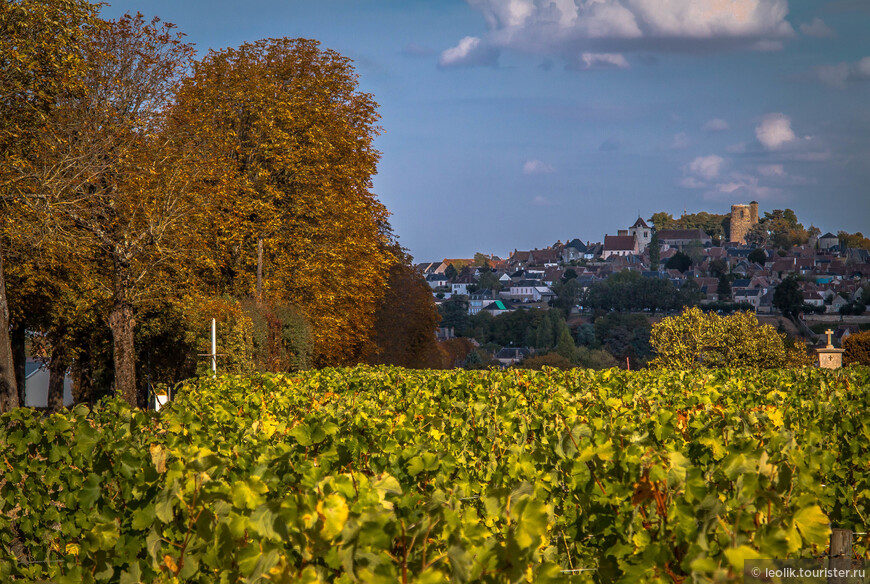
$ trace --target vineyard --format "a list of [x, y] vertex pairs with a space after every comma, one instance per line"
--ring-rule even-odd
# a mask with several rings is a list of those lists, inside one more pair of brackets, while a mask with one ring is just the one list
[[[0, 581], [105, 582], [365, 582], [729, 582], [742, 579], [743, 559], [824, 556], [832, 525], [866, 533], [870, 508], [870, 375], [869, 369], [698, 372], [544, 371], [435, 372], [385, 368], [327, 369], [295, 375], [191, 380], [178, 390], [176, 399], [161, 413], [132, 410], [120, 401], [108, 401], [91, 410], [83, 406], [50, 416], [22, 408], [0, 417]], [[867, 558], [870, 538], [858, 536], [852, 549]]]

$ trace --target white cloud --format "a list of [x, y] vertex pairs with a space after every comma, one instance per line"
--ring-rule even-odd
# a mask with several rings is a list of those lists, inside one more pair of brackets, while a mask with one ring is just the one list
[[671, 149], [677, 150], [681, 150], [687, 148], [690, 144], [690, 140], [686, 133], [682, 133], [682, 132], [674, 135], [671, 145]]
[[709, 185], [701, 181], [700, 181], [694, 177], [684, 177], [679, 183], [681, 187], [689, 189], [696, 189], [705, 188]]
[[840, 89], [844, 89], [850, 84], [864, 82], [870, 80], [870, 57], [866, 57], [855, 63], [850, 63], [844, 62], [836, 64], [821, 65], [814, 68], [810, 75], [818, 81], [828, 86]]
[[532, 204], [538, 206], [552, 206], [553, 202], [546, 197], [541, 195], [537, 195], [532, 199]]
[[726, 152], [734, 154], [741, 154], [746, 152], [747, 146], [747, 142], [741, 142], [730, 145], [726, 147]]
[[723, 183], [716, 185], [717, 190], [722, 193], [732, 193], [740, 188], [744, 187], [744, 184], [736, 182], [730, 182], [726, 183]]
[[785, 173], [784, 168], [782, 164], [769, 164], [758, 166], [758, 171], [762, 176], [769, 177], [784, 177]]
[[805, 35], [818, 38], [828, 38], [835, 37], [836, 35], [835, 31], [828, 26], [824, 21], [817, 17], [810, 23], [804, 23], [800, 25], [800, 31]]
[[789, 117], [781, 113], [772, 113], [764, 116], [761, 122], [755, 129], [756, 136], [759, 142], [768, 150], [777, 150], [787, 143], [793, 141], [796, 137], [791, 127], [791, 121]]
[[523, 166], [523, 173], [528, 175], [545, 174], [556, 172], [554, 167], [539, 160], [527, 160]]
[[840, 89], [844, 89], [850, 76], [850, 66], [847, 62], [834, 65], [824, 65], [816, 67], [814, 70], [815, 75], [820, 82], [831, 87]]
[[704, 198], [708, 200], [719, 200], [732, 201], [742, 198], [761, 201], [783, 201], [787, 199], [787, 193], [782, 188], [760, 185], [758, 177], [734, 173], [728, 181], [716, 184], [704, 193]]
[[707, 180], [712, 180], [718, 176], [724, 163], [724, 159], [716, 155], [709, 155], [711, 156], [698, 157], [686, 166], [685, 170], [690, 173]]
[[490, 46], [483, 43], [480, 38], [474, 37], [464, 37], [456, 46], [442, 52], [439, 61], [439, 66], [444, 67], [467, 66], [493, 66], [497, 63], [498, 55], [498, 50]]
[[630, 65], [623, 55], [618, 53], [589, 53], [588, 52], [580, 54], [580, 68], [585, 69], [629, 69]]
[[710, 120], [705, 123], [702, 129], [708, 132], [715, 132], [728, 130], [729, 126], [727, 122], [719, 118], [715, 118]]
[[[782, 40], [793, 37], [795, 32], [787, 20], [789, 0], [467, 0], [470, 6], [483, 15], [490, 30], [482, 39], [467, 36], [455, 47], [442, 54], [442, 67], [457, 64], [491, 64], [492, 54], [486, 59], [467, 59], [468, 55], [486, 48], [497, 50], [509, 49], [544, 56], [592, 54], [615, 54], [627, 51], [681, 51], [734, 49], [777, 50], [782, 48]], [[473, 47], [471, 39], [481, 41]]]

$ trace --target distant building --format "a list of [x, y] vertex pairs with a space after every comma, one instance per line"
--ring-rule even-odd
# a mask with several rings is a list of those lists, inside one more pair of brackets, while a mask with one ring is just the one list
[[663, 229], [657, 231], [660, 244], [674, 248], [681, 249], [693, 241], [700, 241], [701, 244], [707, 246], [712, 245], [712, 238], [701, 229]]
[[652, 230], [640, 216], [635, 223], [628, 229], [629, 234], [637, 237], [639, 250], [642, 251], [648, 247], [652, 237]]
[[521, 362], [522, 360], [530, 355], [530, 349], [524, 348], [503, 348], [495, 355], [495, 359], [503, 366], [509, 366]]
[[730, 241], [742, 244], [746, 244], [746, 236], [752, 227], [757, 224], [759, 220], [758, 211], [758, 202], [752, 201], [749, 205], [741, 204], [732, 205], [731, 211], [730, 234]]
[[579, 239], [575, 238], [561, 248], [561, 258], [564, 263], [568, 263], [572, 261], [578, 261], [584, 258], [587, 251], [587, 246]]
[[818, 240], [818, 246], [820, 250], [828, 250], [839, 245], [839, 237], [829, 232], [820, 237]]
[[[26, 364], [25, 391], [25, 406], [29, 407], [46, 408], [48, 403], [49, 372], [47, 367], [33, 360], [29, 360]], [[72, 386], [72, 378], [67, 374], [64, 380], [63, 403], [67, 407], [73, 405]]]
[[468, 312], [470, 315], [474, 315], [480, 312], [483, 308], [491, 303], [496, 299], [491, 289], [483, 289], [469, 295], [469, 305]]
[[620, 256], [635, 255], [639, 253], [639, 247], [637, 238], [633, 235], [619, 235], [613, 236], [609, 235], [605, 235], [604, 248], [602, 256], [605, 260], [611, 256], [615, 255]]

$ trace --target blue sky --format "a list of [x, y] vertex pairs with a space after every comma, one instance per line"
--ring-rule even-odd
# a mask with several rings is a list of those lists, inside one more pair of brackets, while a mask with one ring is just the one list
[[803, 223], [828, 231], [870, 232], [870, 0], [316, 0], [183, 1], [116, 1], [102, 10], [105, 18], [138, 11], [176, 24], [201, 53], [269, 37], [312, 38], [354, 60], [362, 90], [373, 94], [380, 106], [382, 133], [375, 144], [383, 154], [373, 190], [391, 212], [393, 229], [418, 262], [470, 256], [479, 251], [505, 257], [511, 250], [542, 247], [570, 237], [596, 241], [656, 212], [727, 212], [732, 204], [758, 200], [761, 211], [791, 207]]

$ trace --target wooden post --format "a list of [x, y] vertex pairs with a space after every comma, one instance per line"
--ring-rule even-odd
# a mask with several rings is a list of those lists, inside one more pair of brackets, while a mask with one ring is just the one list
[[212, 363], [213, 377], [217, 376], [216, 375], [216, 359], [217, 355], [216, 350], [216, 319], [212, 318], [212, 350], [211, 355]]
[[[842, 529], [834, 528], [831, 535], [830, 544], [828, 569], [851, 570], [852, 566], [852, 533], [851, 529]], [[839, 577], [829, 577], [826, 583], [831, 584], [845, 583], [851, 581], [851, 578]]]

